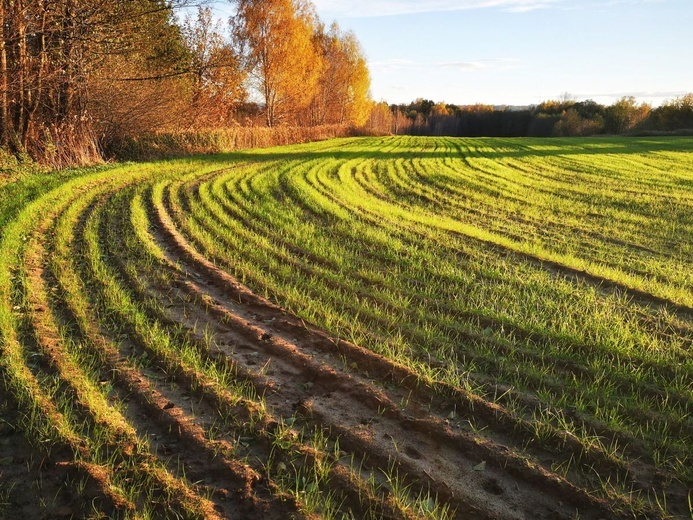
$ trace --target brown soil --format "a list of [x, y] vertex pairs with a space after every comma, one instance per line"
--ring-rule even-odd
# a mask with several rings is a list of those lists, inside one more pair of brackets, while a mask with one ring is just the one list
[[76, 494], [73, 487], [68, 484], [81, 482], [83, 486], [83, 495], [91, 497], [101, 510], [109, 510], [107, 500], [102, 495], [97, 481], [98, 475], [96, 469], [77, 464], [73, 460], [72, 454], [66, 450], [59, 452], [46, 453], [29, 444], [21, 433], [19, 425], [21, 415], [6, 394], [0, 391], [0, 518], [11, 520], [69, 519], [89, 516], [91, 504]]
[[[356, 345], [333, 339], [253, 293], [227, 273], [220, 270], [195, 251], [179, 233], [164, 209], [158, 209], [160, 231], [156, 237], [172, 264], [177, 264], [185, 274], [177, 279], [174, 292], [169, 290], [166, 299], [170, 319], [192, 329], [212, 331], [218, 349], [214, 355], [231, 359], [265, 396], [276, 416], [287, 417], [300, 414], [296, 427], [317, 425], [329, 429], [343, 449], [366, 461], [368, 467], [393, 468], [416, 490], [429, 491], [443, 502], [451, 505], [459, 518], [492, 518], [497, 519], [552, 518], [610, 518], [619, 517], [608, 505], [550, 471], [551, 455], [546, 453], [543, 465], [522, 455], [521, 439], [503, 419], [504, 411], [491, 403], [475, 400], [457, 388], [447, 400], [442, 390], [423, 386], [414, 373]], [[492, 431], [482, 436], [472, 431], [472, 425], [479, 425]]]
[[[372, 511], [384, 518], [402, 518], [396, 486], [388, 479], [397, 474], [410, 497], [428, 493], [453, 510], [457, 519], [588, 519], [633, 518], [628, 502], [598, 498], [588, 487], [562, 478], [552, 470], [554, 464], [574, 457], [590, 464], [604, 475], [630, 479], [634, 489], [657, 487], [666, 476], [650, 473], [650, 466], [622, 468], [600, 452], [587, 450], [563, 433], [541, 444], [535, 441], [522, 419], [513, 417], [504, 408], [458, 388], [424, 383], [413, 371], [351, 343], [335, 339], [257, 295], [196, 251], [178, 230], [171, 210], [150, 207], [155, 239], [167, 258], [170, 285], [129, 274], [112, 249], [110, 262], [133, 292], [157, 302], [166, 310], [156, 318], [179, 327], [198, 342], [206, 361], [228, 368], [266, 400], [268, 412], [259, 422], [253, 422], [255, 404], [211, 387], [192, 369], [171, 366], [172, 361], [152, 351], [135, 332], [117, 335], [97, 324], [76, 326], [75, 312], [54, 287], [59, 286], [45, 260], [29, 262], [28, 282], [38, 289], [38, 294], [55, 294], [44, 302], [33, 301], [34, 329], [47, 345], [46, 352], [58, 351], [60, 338], [52, 327], [78, 328], [71, 333], [92, 345], [101, 357], [100, 378], [113, 387], [109, 398], [122, 404], [123, 413], [139, 438], [148, 438], [151, 453], [123, 455], [123, 463], [164, 465], [171, 480], [193, 499], [210, 502], [207, 518], [263, 518], [267, 520], [305, 517], [297, 502], [280, 491], [277, 476], [288, 469], [326, 459], [333, 468], [323, 492], [335, 492], [345, 499], [342, 505], [360, 519]], [[118, 518], [124, 511], [108, 494], [109, 470], [75, 463], [70, 450], [42, 455], [19, 434], [19, 417], [11, 402], [0, 393], [0, 518], [81, 518], [99, 515]], [[276, 450], [271, 439], [283, 424], [291, 426], [290, 449], [302, 456], [292, 459]], [[324, 431], [329, 438], [330, 454], [320, 453], [299, 436], [300, 431]], [[59, 371], [58, 353], [45, 355], [44, 368]], [[560, 274], [593, 280], [588, 275], [561, 268]], [[51, 253], [51, 245], [43, 242], [37, 250], [46, 259]], [[46, 242], [50, 234], [40, 229], [36, 236]], [[95, 420], [85, 408], [84, 421]], [[163, 503], [161, 517], [169, 516]]]

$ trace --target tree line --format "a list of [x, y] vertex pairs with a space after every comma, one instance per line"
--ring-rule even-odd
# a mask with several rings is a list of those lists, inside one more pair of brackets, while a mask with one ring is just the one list
[[632, 97], [623, 97], [607, 107], [592, 100], [576, 101], [565, 95], [563, 99], [547, 101], [535, 106], [516, 108], [477, 104], [461, 106], [423, 99], [418, 99], [410, 104], [392, 105], [380, 102], [371, 113], [370, 124], [372, 128], [397, 134], [466, 136], [513, 137], [586, 136], [604, 134], [655, 134], [678, 133], [693, 134], [693, 92], [671, 100], [655, 108], [646, 103], [639, 103]]
[[178, 131], [254, 125], [364, 125], [370, 113], [370, 75], [361, 46], [353, 33], [342, 31], [336, 23], [328, 27], [320, 20], [310, 0], [233, 0], [237, 11], [229, 21], [217, 20], [209, 7], [200, 6], [194, 11], [186, 0], [0, 0], [0, 148], [17, 156], [25, 155], [55, 165], [91, 162], [116, 149], [128, 137], [159, 131]]
[[[127, 148], [122, 144], [139, 136], [203, 132], [211, 130], [256, 127], [318, 129], [310, 132], [282, 132], [282, 143], [288, 136], [331, 135], [320, 127], [357, 128], [373, 133], [467, 136], [539, 136], [674, 131], [693, 128], [693, 93], [655, 108], [626, 97], [607, 107], [591, 101], [576, 102], [567, 98], [521, 109], [499, 108], [485, 105], [459, 106], [420, 99], [406, 106], [371, 102], [370, 77], [365, 55], [355, 34], [322, 22], [310, 0], [227, 0], [236, 7], [230, 20], [218, 20], [208, 6], [193, 7], [191, 0], [0, 0], [0, 150], [18, 157], [27, 156], [53, 166], [89, 163]], [[228, 139], [256, 142], [252, 132], [228, 133]], [[262, 133], [261, 142], [271, 142], [266, 131]]]

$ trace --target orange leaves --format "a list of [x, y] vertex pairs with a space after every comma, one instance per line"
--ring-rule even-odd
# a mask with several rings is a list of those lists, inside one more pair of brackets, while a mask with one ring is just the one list
[[305, 125], [340, 124], [362, 125], [367, 119], [371, 104], [369, 95], [370, 77], [366, 61], [357, 38], [351, 33], [342, 33], [335, 23], [327, 33], [315, 13], [313, 4], [306, 0], [239, 0], [237, 15], [231, 20], [237, 50], [242, 52], [246, 66], [265, 104], [268, 126], [299, 123]]
[[237, 48], [243, 51], [247, 69], [255, 81], [255, 85], [265, 101], [268, 127], [289, 122], [302, 109], [308, 105], [317, 81], [320, 68], [312, 41], [316, 17], [308, 3], [299, 3], [293, 0], [240, 0], [237, 14], [232, 20], [232, 26]]

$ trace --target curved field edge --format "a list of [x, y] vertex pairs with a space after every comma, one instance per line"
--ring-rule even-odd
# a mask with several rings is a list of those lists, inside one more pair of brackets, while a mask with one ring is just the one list
[[[181, 516], [210, 517], [245, 510], [266, 515], [520, 518], [531, 512], [551, 518], [690, 515], [692, 418], [690, 237], [693, 172], [690, 139], [551, 140], [378, 138], [345, 140], [146, 165], [128, 165], [64, 174], [65, 179], [30, 177], [2, 187], [0, 283], [4, 395], [23, 419], [11, 426], [35, 441], [36, 452], [71, 459], [83, 476], [70, 487], [93, 516], [156, 515], [155, 503], [168, 503]], [[215, 483], [196, 480], [212, 465]], [[16, 490], [6, 487], [8, 507]]]

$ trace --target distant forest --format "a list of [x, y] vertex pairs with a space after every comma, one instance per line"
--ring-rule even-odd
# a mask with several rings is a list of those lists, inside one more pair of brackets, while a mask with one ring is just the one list
[[514, 137], [587, 136], [603, 134], [639, 134], [666, 135], [671, 133], [693, 135], [693, 92], [666, 102], [655, 108], [645, 103], [639, 103], [632, 97], [624, 97], [608, 107], [591, 100], [583, 101], [572, 100], [567, 96], [560, 100], [544, 102], [538, 105], [519, 109], [510, 107], [506, 108], [480, 104], [460, 106], [419, 99], [407, 105], [389, 105], [381, 103], [375, 107], [371, 115], [371, 126], [399, 134], [447, 136], [492, 137]]

